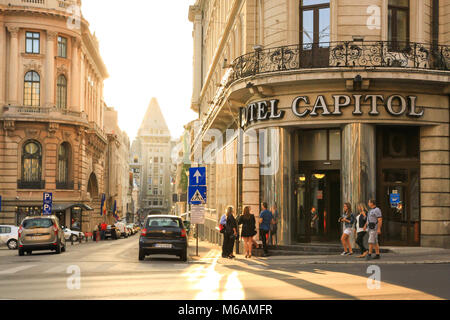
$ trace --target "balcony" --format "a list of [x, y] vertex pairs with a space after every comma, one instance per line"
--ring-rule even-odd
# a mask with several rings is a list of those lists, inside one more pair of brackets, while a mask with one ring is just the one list
[[17, 184], [17, 188], [20, 189], [40, 190], [44, 190], [45, 188], [45, 180], [37, 181], [28, 181], [18, 180]]
[[43, 121], [50, 120], [55, 121], [59, 121], [80, 122], [86, 124], [87, 122], [87, 116], [84, 112], [79, 112], [53, 107], [50, 108], [46, 107], [15, 106], [4, 106], [2, 112], [0, 112], [0, 117], [7, 119], [14, 120], [24, 120], [28, 119], [31, 121], [39, 120]]
[[0, 0], [0, 5], [17, 6], [29, 8], [37, 8], [52, 9], [65, 10], [69, 7], [73, 5], [77, 5], [77, 0]]
[[317, 43], [311, 44], [285, 46], [255, 51], [239, 57], [232, 63], [232, 74], [229, 80], [228, 84], [243, 78], [263, 74], [304, 69], [337, 68], [362, 68], [366, 69], [395, 68], [450, 71], [450, 45], [437, 45], [417, 43], [385, 42], [381, 41], [375, 42], [350, 42]]
[[74, 190], [74, 182], [72, 181], [68, 181], [70, 182], [56, 182], [56, 189], [59, 190]]

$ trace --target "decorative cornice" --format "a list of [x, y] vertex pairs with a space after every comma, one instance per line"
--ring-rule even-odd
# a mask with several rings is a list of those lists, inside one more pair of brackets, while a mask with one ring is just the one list
[[36, 61], [32, 60], [30, 63], [26, 64], [24, 64], [24, 72], [25, 74], [30, 71], [35, 71], [41, 74], [42, 67], [40, 63]]
[[62, 75], [60, 74], [67, 76], [68, 74], [68, 70], [67, 68], [64, 64], [60, 66], [57, 69], [57, 74], [60, 75]]

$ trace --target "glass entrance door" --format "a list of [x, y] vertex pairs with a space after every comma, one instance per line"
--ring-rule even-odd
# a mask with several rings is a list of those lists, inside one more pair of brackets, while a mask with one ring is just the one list
[[387, 244], [396, 245], [418, 246], [420, 243], [420, 225], [419, 182], [417, 170], [403, 169], [385, 169], [383, 172], [383, 186], [384, 194], [382, 200], [381, 207], [383, 214], [382, 240]]
[[295, 200], [296, 200], [295, 231], [295, 241], [300, 242], [323, 241], [333, 241], [338, 239], [340, 230], [339, 229], [338, 219], [340, 214], [340, 172], [335, 170], [329, 171], [322, 171], [308, 170], [296, 177]]

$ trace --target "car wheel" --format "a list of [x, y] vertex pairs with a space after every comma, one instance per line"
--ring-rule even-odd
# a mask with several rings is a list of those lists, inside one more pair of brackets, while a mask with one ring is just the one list
[[23, 249], [19, 249], [19, 250], [18, 254], [19, 252], [19, 256], [24, 256], [24, 250]]
[[183, 250], [183, 252], [181, 254], [180, 259], [181, 261], [186, 262], [187, 260], [187, 250]]
[[62, 253], [61, 252], [61, 244], [59, 241], [56, 247], [55, 253], [58, 254]]
[[17, 248], [17, 244], [18, 244], [17, 240], [13, 239], [12, 239], [8, 241], [7, 244], [8, 248], [11, 250], [16, 250]]
[[139, 261], [141, 261], [145, 260], [145, 253], [141, 250], [139, 250]]
[[70, 237], [70, 241], [77, 242], [78, 242], [79, 239], [77, 235], [72, 234]]
[[27, 253], [28, 255], [32, 255], [32, 251], [27, 251]]

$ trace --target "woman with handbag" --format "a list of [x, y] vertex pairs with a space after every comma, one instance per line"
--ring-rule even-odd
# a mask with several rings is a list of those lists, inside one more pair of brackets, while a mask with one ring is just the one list
[[244, 240], [244, 244], [245, 258], [252, 258], [252, 252], [253, 238], [256, 234], [256, 221], [254, 215], [250, 211], [250, 206], [245, 206], [243, 215], [239, 217], [238, 225], [242, 225], [242, 237]]
[[234, 217], [233, 213], [234, 210], [232, 206], [227, 207], [227, 218], [225, 228], [225, 232], [224, 236], [226, 243], [224, 255], [229, 258], [232, 259], [236, 257], [233, 254], [234, 243], [236, 238], [237, 238], [237, 223], [235, 218]]
[[362, 258], [366, 257], [368, 253], [368, 249], [365, 248], [364, 243], [364, 237], [365, 237], [367, 233], [364, 229], [365, 226], [367, 221], [367, 212], [368, 212], [367, 208], [364, 203], [360, 203], [358, 206], [358, 210], [359, 214], [356, 218], [356, 230], [357, 238], [356, 242], [360, 248], [361, 254], [358, 258]]

